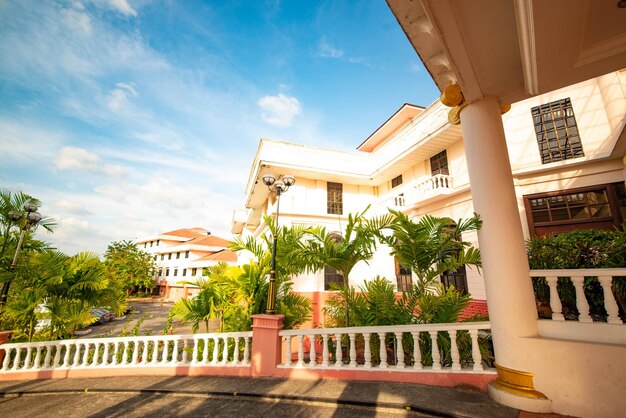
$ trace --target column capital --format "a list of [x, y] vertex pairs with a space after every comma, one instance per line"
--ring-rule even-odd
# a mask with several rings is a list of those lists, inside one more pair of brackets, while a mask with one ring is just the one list
[[[451, 108], [448, 114], [448, 120], [450, 124], [457, 125], [461, 123], [460, 114], [463, 109], [469, 104], [465, 99], [460, 87], [456, 82], [447, 86], [443, 91], [439, 99], [442, 104]], [[501, 114], [507, 113], [511, 108], [511, 104], [505, 104], [500, 107]]]

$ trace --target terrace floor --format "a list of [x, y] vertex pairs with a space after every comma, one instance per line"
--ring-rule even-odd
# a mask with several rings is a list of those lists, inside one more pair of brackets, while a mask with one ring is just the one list
[[519, 411], [494, 403], [485, 393], [469, 388], [447, 388], [398, 383], [380, 382], [324, 380], [290, 380], [270, 378], [202, 377], [143, 377], [41, 380], [33, 381], [0, 381], [0, 416], [22, 417], [45, 416], [83, 417], [195, 416], [280, 417], [383, 417], [387, 416], [450, 417], [476, 417], [511, 418], [520, 416]]

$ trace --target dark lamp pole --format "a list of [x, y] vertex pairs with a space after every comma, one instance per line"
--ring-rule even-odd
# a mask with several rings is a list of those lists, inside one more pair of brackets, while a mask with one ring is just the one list
[[268, 290], [266, 314], [275, 314], [276, 294], [276, 259], [278, 236], [278, 223], [279, 217], [280, 195], [288, 191], [289, 187], [295, 184], [295, 178], [290, 175], [285, 175], [278, 179], [274, 175], [268, 174], [261, 178], [270, 191], [275, 193], [277, 201], [275, 223], [277, 233], [273, 235], [272, 260]]
[[[15, 253], [9, 269], [13, 274], [16, 269], [18, 257], [24, 239], [25, 233], [35, 226], [42, 218], [41, 214], [37, 211], [39, 207], [31, 202], [28, 202], [23, 206], [24, 212], [16, 211], [10, 211], [8, 215], [10, 223], [8, 228], [10, 229], [12, 224], [16, 224], [23, 220], [24, 220], [20, 228], [20, 233]], [[3, 308], [7, 301], [9, 291], [12, 279], [8, 279], [3, 285], [0, 294], [0, 308]]]

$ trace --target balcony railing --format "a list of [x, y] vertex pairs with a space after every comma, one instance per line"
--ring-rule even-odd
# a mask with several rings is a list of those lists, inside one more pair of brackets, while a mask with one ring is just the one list
[[446, 191], [453, 188], [453, 178], [449, 175], [437, 174], [420, 182], [416, 186], [416, 188], [419, 193], [425, 194], [429, 192], [436, 191]]
[[[485, 370], [484, 364], [490, 366], [493, 359], [483, 358], [483, 353], [488, 357], [490, 338], [488, 322], [475, 322], [473, 323], [431, 324], [391, 326], [339, 328], [281, 331], [279, 335], [286, 339], [286, 362], [279, 366], [285, 368], [345, 369], [378, 370], [389, 368], [398, 371], [434, 371], [481, 372]], [[292, 354], [292, 341], [295, 337], [297, 341], [297, 355]], [[305, 338], [309, 348], [305, 351]]]
[[619, 298], [624, 294], [614, 288], [626, 285], [617, 283], [622, 280], [626, 281], [626, 268], [611, 269], [540, 270], [530, 270], [530, 276], [533, 281], [538, 310], [540, 335], [547, 337], [616, 344], [626, 344], [626, 325], [623, 319], [625, 315], [620, 316], [620, 303], [625, 303]]
[[4, 360], [0, 369], [0, 373], [78, 369], [89, 369], [127, 367], [200, 366], [250, 366], [250, 345], [252, 332], [234, 333], [152, 336], [121, 337], [6, 344], [1, 346], [5, 351]]

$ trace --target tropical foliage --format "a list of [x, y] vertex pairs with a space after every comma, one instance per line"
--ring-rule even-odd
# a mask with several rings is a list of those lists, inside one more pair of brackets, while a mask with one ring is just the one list
[[134, 242], [126, 240], [113, 242], [109, 245], [105, 253], [105, 263], [107, 274], [111, 280], [119, 281], [130, 295], [140, 289], [146, 290], [154, 288], [156, 285], [154, 281], [155, 267], [152, 257], [147, 253], [139, 249]]

